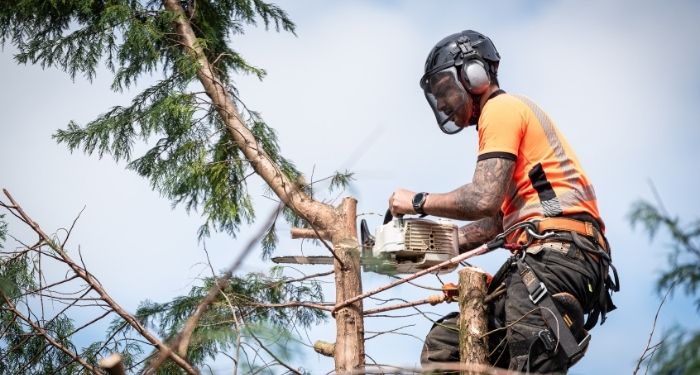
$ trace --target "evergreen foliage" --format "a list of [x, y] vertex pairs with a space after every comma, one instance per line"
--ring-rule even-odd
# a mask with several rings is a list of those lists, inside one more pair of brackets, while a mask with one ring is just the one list
[[[0, 374], [46, 374], [57, 373], [76, 374], [81, 373], [82, 367], [69, 356], [50, 344], [34, 330], [31, 325], [12, 312], [12, 307], [19, 309], [31, 319], [39, 320], [36, 316], [32, 316], [26, 292], [37, 288], [36, 278], [37, 272], [34, 262], [29, 252], [16, 252], [0, 258]], [[64, 314], [60, 314], [41, 323], [43, 329], [50, 333], [58, 343], [67, 348], [75, 349], [69, 337], [75, 329], [72, 321]], [[0, 250], [4, 249], [7, 232], [7, 226], [3, 219], [5, 215], [0, 215]]]
[[[117, 0], [64, 0], [58, 1], [26, 0], [5, 4], [0, 11], [0, 43], [10, 42], [19, 48], [16, 61], [63, 69], [74, 79], [80, 75], [92, 81], [102, 63], [113, 73], [112, 90], [120, 91], [134, 87], [139, 80], [157, 73], [164, 78], [136, 95], [128, 106], [116, 106], [83, 126], [70, 122], [66, 128], [56, 132], [54, 138], [72, 151], [77, 149], [102, 157], [109, 155], [116, 161], [128, 161], [128, 167], [149, 180], [152, 187], [177, 205], [200, 212], [206, 220], [198, 232], [201, 240], [214, 230], [235, 236], [242, 223], [250, 223], [255, 219], [254, 204], [245, 186], [252, 169], [230, 137], [216, 110], [202, 91], [195, 91], [197, 63], [192, 53], [182, 48], [173, 25], [175, 15], [164, 10], [161, 1]], [[181, 1], [197, 38], [220, 81], [236, 100], [245, 124], [251, 129], [261, 147], [292, 181], [298, 181], [300, 174], [292, 162], [281, 156], [276, 134], [256, 112], [248, 110], [240, 99], [232, 78], [236, 74], [252, 74], [261, 79], [266, 75], [264, 70], [251, 64], [230, 46], [230, 40], [244, 32], [244, 27], [261, 23], [267, 28], [294, 33], [295, 26], [284, 11], [275, 5], [259, 0]], [[151, 146], [143, 155], [133, 155], [134, 143], [142, 141]], [[284, 214], [295, 225], [300, 224], [289, 209]], [[268, 242], [267, 250], [274, 249], [274, 242]], [[343, 185], [343, 181], [336, 181], [335, 187]]]
[[[275, 347], [281, 357], [286, 358], [293, 354], [300, 340], [294, 330], [307, 328], [324, 320], [325, 316], [322, 311], [303, 307], [273, 308], [269, 304], [282, 304], [294, 301], [322, 302], [323, 297], [320, 284], [314, 281], [299, 283], [290, 282], [282, 276], [282, 268], [274, 267], [268, 275], [260, 273], [251, 273], [241, 277], [233, 277], [223, 291], [205, 313], [194, 331], [187, 355], [188, 361], [197, 367], [203, 366], [206, 362], [223, 353], [231, 354], [235, 352], [239, 334], [245, 352], [238, 365], [242, 373], [248, 373], [263, 365], [255, 357], [266, 356], [255, 339], [264, 341], [267, 347]], [[201, 286], [193, 287], [187, 295], [178, 297], [167, 303], [143, 302], [139, 307], [135, 315], [145, 325], [153, 329], [162, 337], [174, 337], [180, 332], [185, 322], [194, 312], [198, 305], [217, 280], [208, 277]], [[176, 368], [172, 363], [166, 364], [159, 371], [165, 375]]]
[[[62, 69], [73, 79], [93, 80], [102, 65], [112, 74], [112, 91], [121, 92], [133, 89], [150, 77], [159, 77], [158, 81], [135, 95], [129, 104], [111, 108], [83, 126], [72, 121], [53, 137], [70, 149], [126, 162], [128, 168], [149, 180], [151, 187], [176, 204], [199, 213], [206, 219], [198, 231], [200, 239], [218, 230], [235, 236], [241, 225], [255, 220], [254, 202], [247, 190], [248, 177], [254, 174], [247, 160], [233, 141], [217, 111], [197, 82], [197, 70], [200, 66], [193, 54], [181, 46], [173, 22], [176, 16], [164, 9], [161, 0], [24, 0], [9, 2], [0, 7], [0, 46], [10, 43], [20, 51], [14, 58], [20, 63]], [[268, 275], [254, 274], [232, 278], [226, 289], [204, 315], [194, 332], [187, 356], [188, 361], [198, 368], [223, 352], [228, 353], [241, 342], [238, 368], [247, 371], [263, 370], [272, 354], [258, 353], [262, 346], [281, 359], [291, 354], [287, 341], [294, 340], [296, 329], [307, 327], [325, 317], [321, 311], [307, 308], [269, 308], [265, 305], [293, 301], [322, 301], [321, 291], [318, 282], [293, 283], [283, 277], [279, 268]], [[235, 75], [249, 74], [263, 80], [266, 71], [251, 64], [231, 46], [231, 41], [244, 32], [245, 27], [261, 24], [266, 28], [294, 33], [295, 25], [281, 8], [261, 0], [182, 0], [181, 4], [201, 46], [219, 81], [234, 98], [243, 122], [256, 138], [258, 145], [290, 180], [311, 195], [313, 182], [307, 184], [293, 163], [282, 156], [275, 131], [265, 123], [261, 116], [243, 103], [234, 82]], [[17, 373], [14, 363], [26, 364], [32, 373], [75, 373], [82, 370], [73, 362], [69, 364], [40, 338], [33, 335], [27, 342], [34, 346], [15, 345], [28, 330], [3, 308], [0, 321], [0, 357], [17, 356], [17, 361], [0, 360], [1, 372]], [[127, 368], [132, 371], [143, 371], [145, 345], [134, 329], [120, 318], [113, 320], [104, 341], [94, 342], [79, 351], [71, 341], [72, 322], [64, 313], [45, 326], [68, 347], [92, 364], [100, 357], [111, 352], [121, 352]], [[144, 302], [137, 311], [136, 316], [166, 340], [176, 335], [215, 281], [212, 277], [186, 295], [166, 303]], [[0, 278], [3, 293], [15, 298], [34, 289], [38, 277], [29, 257], [3, 257]], [[262, 239], [263, 257], [269, 257], [278, 242], [274, 224]], [[353, 175], [347, 172], [331, 177], [330, 190], [346, 186]], [[306, 225], [289, 207], [284, 207], [282, 216], [294, 227]], [[181, 373], [174, 363], [166, 361], [159, 373]], [[142, 155], [134, 155], [134, 145], [141, 141], [149, 147]]]
[[[656, 206], [644, 201], [639, 201], [634, 204], [629, 215], [632, 226], [641, 224], [652, 240], [661, 229], [665, 229], [671, 236], [671, 251], [668, 256], [668, 265], [657, 281], [657, 288], [660, 293], [680, 287], [686, 295], [694, 299], [696, 306], [696, 313], [700, 313], [700, 248], [700, 220], [687, 224], [683, 224], [678, 217], [674, 217], [665, 212], [661, 205]], [[652, 372], [659, 374], [694, 374], [700, 372], [700, 331], [688, 331], [682, 327], [678, 326], [666, 334], [665, 338], [649, 362]]]
[[[26, 248], [11, 252], [2, 252], [0, 264], [0, 373], [67, 374], [83, 374], [87, 371], [70, 356], [50, 344], [35, 327], [39, 327], [60, 344], [95, 367], [99, 359], [113, 353], [120, 353], [128, 373], [141, 373], [150, 359], [151, 349], [136, 330], [120, 317], [114, 318], [102, 339], [79, 348], [75, 334], [86, 326], [77, 327], [70, 317], [71, 307], [63, 308], [66, 303], [51, 299], [58, 295], [62, 299], [80, 292], [67, 292], [70, 288], [59, 291], [47, 286], [47, 281], [38, 282], [43, 277], [37, 252]], [[193, 332], [186, 358], [195, 367], [204, 368], [223, 354], [235, 359], [237, 368], [244, 374], [264, 369], [279, 359], [284, 360], [299, 354], [299, 332], [326, 319], [326, 315], [320, 310], [314, 308], [284, 305], [297, 302], [323, 303], [321, 283], [313, 279], [297, 281], [284, 276], [282, 267], [274, 267], [267, 273], [251, 273], [230, 278], [227, 284], [202, 316]], [[134, 315], [140, 322], [168, 342], [175, 338], [217, 281], [213, 276], [204, 279], [187, 294], [164, 303], [144, 301]], [[174, 362], [166, 361], [158, 370], [158, 374], [179, 374], [184, 373]], [[0, 250], [8, 230], [0, 214]], [[83, 316], [90, 314], [90, 310], [75, 306]], [[81, 298], [88, 296], [94, 304], [94, 294], [83, 294]], [[103, 314], [103, 309], [91, 310], [96, 315]], [[38, 311], [40, 303], [47, 306]], [[24, 317], [19, 316], [13, 309], [18, 310]]]

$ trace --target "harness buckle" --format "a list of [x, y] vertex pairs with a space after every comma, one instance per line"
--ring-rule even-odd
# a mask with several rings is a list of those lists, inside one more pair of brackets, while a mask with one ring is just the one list
[[544, 346], [547, 351], [549, 352], [553, 351], [556, 347], [558, 342], [555, 337], [553, 337], [551, 330], [546, 328], [538, 332], [537, 336], [540, 339]]
[[529, 294], [529, 298], [533, 303], [534, 304], [538, 304], [546, 295], [548, 291], [544, 283], [540, 281], [538, 287], [533, 292]]

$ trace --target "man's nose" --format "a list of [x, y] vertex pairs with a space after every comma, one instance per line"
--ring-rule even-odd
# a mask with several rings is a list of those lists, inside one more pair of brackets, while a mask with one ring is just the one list
[[446, 112], [447, 106], [447, 101], [442, 98], [438, 98], [437, 101], [437, 107], [438, 111], [442, 112]]

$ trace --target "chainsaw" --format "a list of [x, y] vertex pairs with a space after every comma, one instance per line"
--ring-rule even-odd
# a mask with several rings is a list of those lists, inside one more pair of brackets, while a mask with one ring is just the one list
[[[385, 274], [411, 274], [437, 265], [458, 255], [458, 247], [457, 226], [448, 219], [429, 220], [422, 217], [394, 217], [388, 209], [383, 224], [376, 229], [374, 237], [370, 232], [366, 220], [362, 219], [360, 225], [360, 243], [363, 252], [360, 259], [363, 271]], [[275, 263], [311, 264], [333, 264], [334, 257], [329, 256], [283, 256], [272, 258]], [[447, 273], [452, 271], [456, 268], [456, 264], [439, 269], [437, 273]]]

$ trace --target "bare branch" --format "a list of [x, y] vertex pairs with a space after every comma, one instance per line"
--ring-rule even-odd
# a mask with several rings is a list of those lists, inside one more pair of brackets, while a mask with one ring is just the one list
[[[38, 235], [40, 239], [53, 249], [58, 255], [61, 261], [70, 267], [73, 271], [77, 275], [87, 282], [90, 287], [95, 290], [104, 302], [133, 327], [137, 332], [160, 350], [168, 354], [173, 361], [189, 374], [198, 374], [198, 371], [164, 344], [147, 330], [144, 326], [117, 303], [106, 291], [101, 285], [97, 279], [83, 268], [74, 262], [64, 249], [50, 238], [40, 227], [37, 223], [32, 220], [6, 189], [2, 190], [14, 207], [11, 212], [16, 213]], [[2, 204], [6, 208], [9, 206]]]
[[298, 375], [303, 375], [302, 373], [288, 365], [278, 357], [270, 350], [251, 332], [249, 332], [250, 336], [259, 344], [260, 348], [266, 352], [276, 361], [282, 366], [286, 368], [291, 372]]
[[270, 308], [282, 308], [299, 307], [314, 308], [330, 312], [334, 309], [328, 306], [324, 306], [319, 304], [312, 303], [300, 301], [293, 301], [291, 302], [275, 304], [253, 303], [254, 306]]
[[40, 288], [24, 293], [19, 296], [20, 297], [37, 293], [55, 286], [68, 282], [77, 278], [78, 278], [78, 275], [73, 275], [72, 277], [50, 284], [44, 286]]
[[283, 281], [284, 284], [299, 282], [318, 277], [321, 277], [330, 275], [334, 273], [334, 271], [329, 271], [325, 272], [319, 273], [309, 275], [295, 279], [288, 279]]
[[665, 302], [667, 298], [675, 286], [676, 285], [675, 281], [668, 289], [664, 295], [657, 309], [649, 336], [646, 346], [641, 355], [637, 363], [633, 372], [633, 375], [636, 375], [639, 370], [641, 365], [645, 358], [650, 351], [650, 355], [653, 355], [658, 348], [658, 344], [650, 347], [655, 330], [658, 319], [661, 309]]
[[66, 243], [67, 243], [78, 220], [84, 211], [85, 210], [85, 206], [84, 206], [73, 221], [70, 227], [67, 231], [67, 232], [66, 236], [64, 240], [61, 244], [61, 247], [65, 247]]
[[408, 324], [410, 325], [406, 325], [389, 330], [378, 332], [365, 331], [367, 332], [365, 333], [374, 333], [374, 335], [369, 337], [364, 338], [366, 341], [377, 337], [386, 334], [400, 334], [409, 336], [417, 339], [422, 342], [423, 340], [413, 335], [400, 333], [398, 331], [402, 329], [415, 326], [415, 324]]
[[399, 309], [417, 306], [427, 304], [435, 305], [440, 303], [445, 302], [446, 298], [444, 294], [439, 295], [432, 295], [425, 299], [416, 301], [378, 308], [365, 310], [363, 313], [365, 315], [369, 315], [376, 314]]
[[75, 353], [71, 351], [53, 338], [46, 330], [18, 311], [12, 301], [6, 297], [4, 293], [0, 292], [4, 300], [6, 305], [13, 314], [30, 325], [33, 330], [44, 338], [44, 340], [79, 363], [85, 368], [93, 373], [100, 373], [99, 369], [96, 368], [89, 364]]

